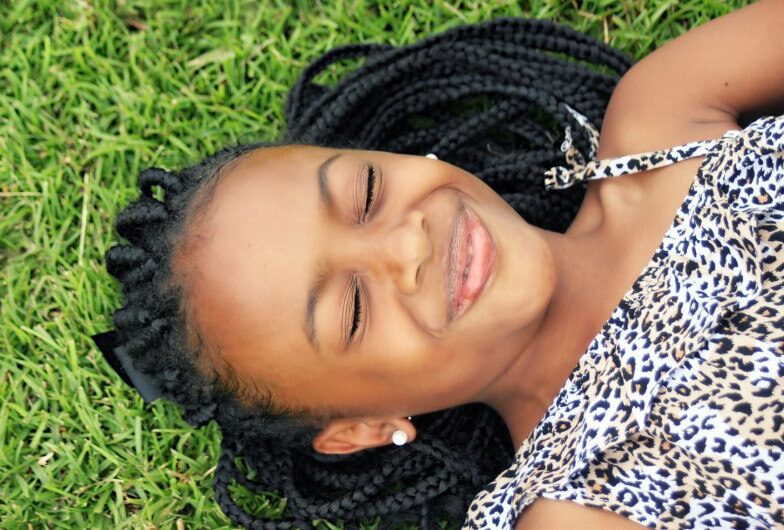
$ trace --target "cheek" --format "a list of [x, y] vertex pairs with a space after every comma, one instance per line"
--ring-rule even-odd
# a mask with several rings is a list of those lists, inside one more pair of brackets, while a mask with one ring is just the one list
[[386, 386], [386, 391], [400, 396], [435, 395], [443, 394], [452, 395], [465, 385], [466, 379], [480, 369], [477, 354], [473, 353], [468, 345], [439, 340], [420, 330], [410, 333], [396, 332], [392, 327], [384, 344], [375, 345], [362, 353], [361, 366], [360, 370], [367, 380], [373, 380], [379, 389]]
[[406, 326], [402, 325], [396, 326], [391, 322], [385, 328], [384, 332], [377, 335], [377, 340], [361, 349], [359, 355], [364, 357], [366, 371], [381, 379], [392, 377], [409, 377], [431, 366], [436, 355], [433, 346], [422, 334], [421, 330], [412, 330], [410, 324]]
[[404, 160], [391, 166], [389, 171], [394, 172], [395, 185], [401, 190], [414, 195], [420, 195], [424, 192], [431, 192], [435, 189], [447, 185], [456, 185], [463, 176], [460, 169], [450, 164], [431, 160], [420, 156], [407, 156]]

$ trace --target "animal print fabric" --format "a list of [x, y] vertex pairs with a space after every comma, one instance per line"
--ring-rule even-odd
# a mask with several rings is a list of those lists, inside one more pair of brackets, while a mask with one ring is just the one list
[[546, 172], [545, 188], [558, 190], [589, 179], [616, 177], [698, 156], [705, 156], [686, 197], [654, 255], [589, 346], [537, 426], [516, 452], [514, 463], [475, 497], [462, 529], [513, 529], [521, 511], [538, 497], [566, 500], [615, 512], [647, 527], [662, 529], [784, 529], [784, 115], [761, 117], [741, 130], [728, 130], [720, 139], [695, 142], [665, 150], [595, 161], [599, 134], [582, 114], [567, 109], [590, 138], [589, 162], [573, 146], [569, 127], [562, 148], [569, 167], [553, 167]]

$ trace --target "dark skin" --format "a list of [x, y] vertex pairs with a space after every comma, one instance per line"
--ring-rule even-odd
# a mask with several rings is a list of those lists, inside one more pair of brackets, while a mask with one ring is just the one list
[[[594, 271], [608, 270], [600, 232], [581, 233], [576, 222], [565, 235], [528, 225], [501, 197], [477, 177], [449, 163], [420, 156], [296, 145], [256, 150], [223, 173], [205, 217], [191, 227], [199, 242], [185, 259], [196, 322], [208, 343], [220, 345], [220, 354], [249, 389], [259, 382], [272, 388], [276, 402], [285, 406], [354, 411], [351, 415], [330, 420], [313, 443], [323, 453], [347, 453], [390, 443], [393, 431], [402, 429], [412, 441], [417, 434], [408, 417], [471, 402], [484, 402], [500, 411], [518, 445], [544, 413], [590, 339], [608, 316], [605, 311], [590, 314], [604, 277]], [[444, 265], [449, 232], [461, 198], [478, 214], [492, 236], [496, 254], [493, 272], [481, 296], [458, 318], [448, 323]], [[322, 259], [328, 265], [327, 279], [315, 312], [318, 352], [309, 342], [302, 323], [307, 293]], [[316, 175], [319, 164], [340, 152], [327, 171], [333, 211], [320, 204]], [[354, 315], [353, 277], [359, 279], [363, 315], [350, 346], [343, 350]], [[357, 224], [358, 214], [366, 208], [367, 163], [373, 164], [377, 176], [374, 201], [363, 224]], [[565, 329], [563, 322], [582, 323]]]
[[[199, 322], [243, 374], [280, 383], [285, 399], [314, 406], [347, 403], [363, 412], [328, 422], [313, 445], [325, 453], [346, 453], [389, 443], [393, 430], [402, 428], [412, 440], [415, 431], [406, 416], [478, 400], [497, 408], [509, 428], [517, 448], [544, 414], [577, 360], [654, 252], [693, 180], [702, 158], [617, 179], [591, 181], [577, 217], [564, 235], [531, 227], [477, 178], [444, 162], [377, 152], [357, 152], [381, 165], [394, 188], [386, 192], [396, 202], [367, 226], [352, 232], [336, 218], [324, 217], [317, 208], [312, 174], [318, 163], [337, 151], [297, 147], [268, 152], [236, 169], [256, 186], [226, 190], [212, 220], [205, 220], [215, 237], [192, 255], [198, 298]], [[598, 157], [605, 159], [713, 138], [738, 127], [738, 117], [784, 113], [781, 22], [784, 1], [762, 0], [685, 33], [636, 64], [616, 88], [604, 119]], [[440, 297], [433, 277], [438, 271], [421, 242], [426, 237], [437, 256], [451, 200], [446, 193], [461, 193], [473, 204], [497, 240], [498, 264], [495, 281], [458, 324], [426, 338], [417, 323], [438, 323]], [[304, 297], [307, 267], [320, 255], [327, 256], [338, 266], [366, 271], [372, 295], [381, 289], [382, 319], [372, 315], [361, 346], [345, 357], [329, 346], [324, 358], [309, 349], [296, 312]], [[540, 496], [518, 516], [516, 530], [590, 528], [628, 530], [646, 527], [608, 510]], [[338, 326], [340, 302], [332, 299], [318, 315], [320, 326]], [[424, 273], [414, 288], [399, 278], [423, 264]], [[299, 247], [285, 247], [285, 234], [308, 237]], [[351, 179], [359, 170], [345, 166], [337, 179]], [[400, 254], [364, 251], [392, 247], [396, 240]], [[350, 183], [346, 187], [343, 207], [351, 211]], [[267, 240], [277, 224], [279, 247]], [[260, 278], [253, 270], [264, 270], [276, 277]], [[273, 189], [287, 192], [276, 200], [269, 195]]]

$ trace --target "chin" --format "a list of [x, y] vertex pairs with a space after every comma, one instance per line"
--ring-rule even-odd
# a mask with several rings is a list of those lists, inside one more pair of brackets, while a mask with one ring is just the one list
[[503, 299], [496, 307], [488, 308], [495, 315], [503, 315], [503, 319], [517, 320], [519, 329], [540, 317], [547, 308], [555, 291], [556, 281], [555, 262], [549, 245], [535, 229], [512, 210], [515, 216], [500, 225], [498, 238], [503, 258], [497, 265], [497, 276], [493, 288], [494, 294]]

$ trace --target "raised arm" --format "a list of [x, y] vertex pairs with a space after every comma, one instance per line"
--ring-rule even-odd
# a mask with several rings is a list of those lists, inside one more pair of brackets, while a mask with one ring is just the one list
[[634, 65], [622, 78], [612, 96], [603, 122], [599, 152], [600, 159], [663, 148], [696, 140], [707, 139], [763, 115], [784, 113], [784, 0], [760, 0], [692, 29], [683, 35], [667, 43]]

